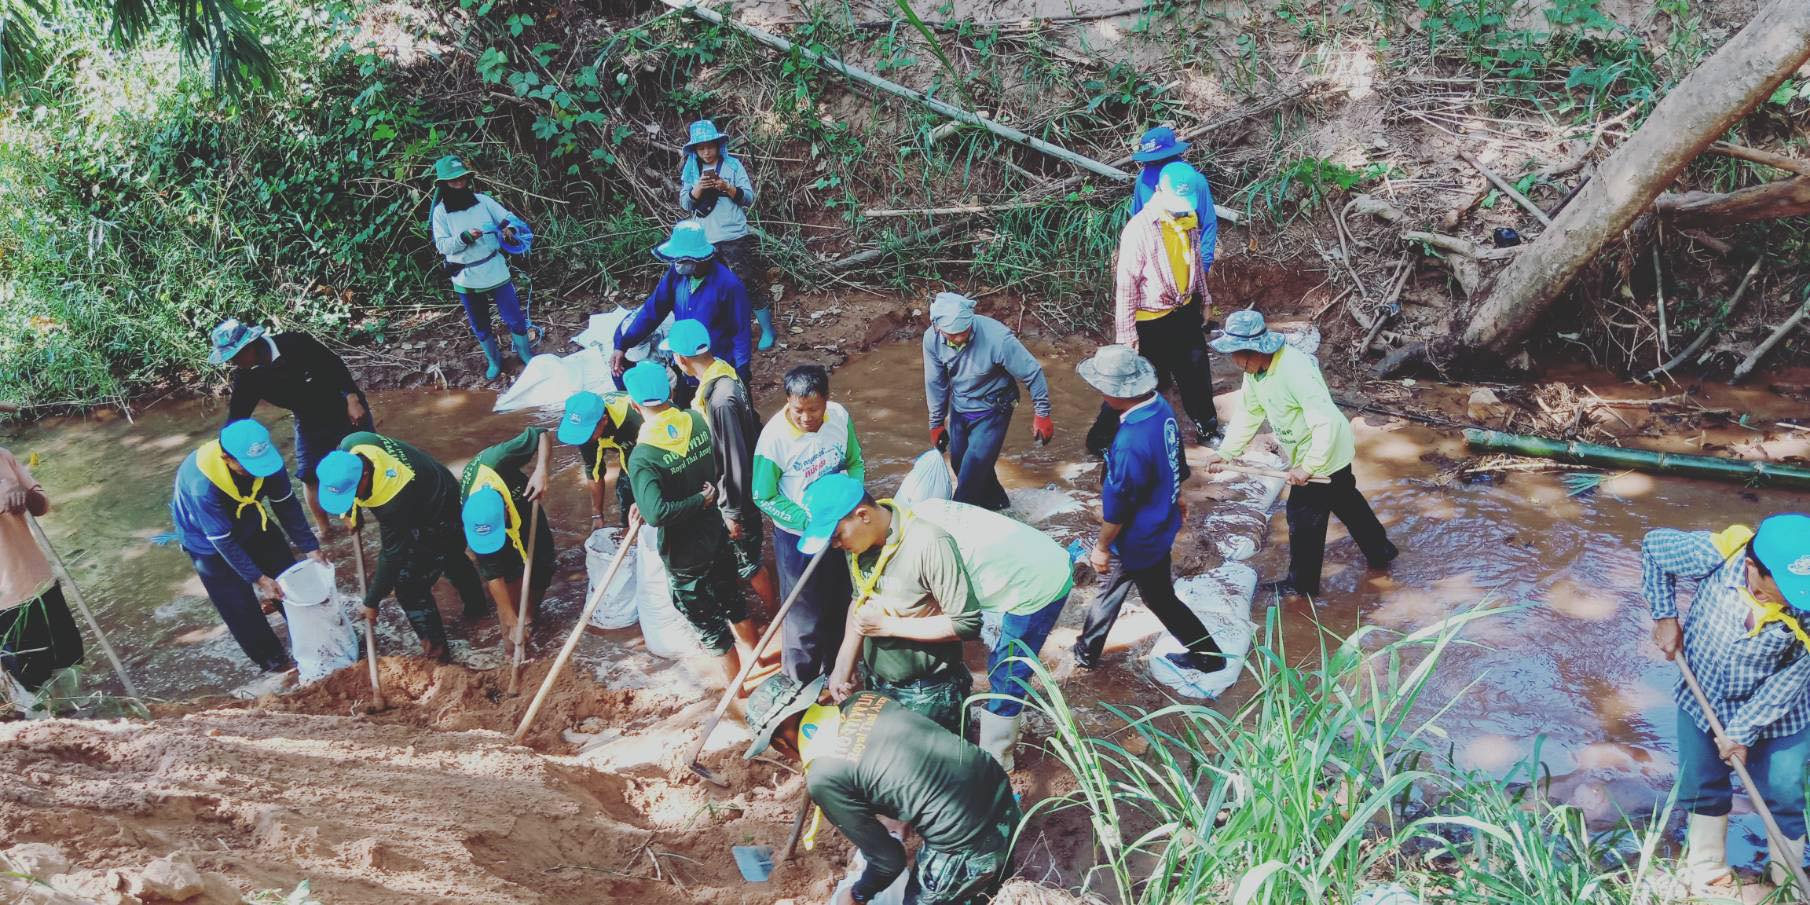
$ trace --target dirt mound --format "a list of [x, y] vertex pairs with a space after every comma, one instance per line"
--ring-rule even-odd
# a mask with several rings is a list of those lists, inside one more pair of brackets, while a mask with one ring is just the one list
[[1005, 884], [993, 900], [994, 905], [1087, 905], [1095, 900], [1081, 897], [1070, 891], [1048, 886], [1025, 880], [1012, 880]]

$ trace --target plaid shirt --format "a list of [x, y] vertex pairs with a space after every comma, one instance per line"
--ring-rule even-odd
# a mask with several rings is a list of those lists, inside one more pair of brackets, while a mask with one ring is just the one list
[[[1708, 533], [1659, 528], [1646, 534], [1642, 544], [1642, 589], [1656, 619], [1677, 617], [1676, 581], [1680, 576], [1699, 581], [1683, 631], [1683, 654], [1732, 740], [1747, 746], [1760, 739], [1792, 735], [1810, 724], [1810, 654], [1785, 624], [1772, 623], [1752, 638], [1748, 620], [1754, 608], [1745, 600], [1746, 577], [1745, 556], [1722, 557]], [[1673, 693], [1677, 704], [1706, 733], [1711, 732], [1707, 720], [1681, 677]]]

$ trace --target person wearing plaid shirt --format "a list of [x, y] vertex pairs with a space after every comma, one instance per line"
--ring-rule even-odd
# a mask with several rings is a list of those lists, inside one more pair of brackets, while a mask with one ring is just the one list
[[[1789, 852], [1770, 844], [1769, 873], [1776, 884], [1789, 876], [1788, 858], [1802, 859], [1805, 833], [1805, 764], [1810, 755], [1810, 637], [1797, 620], [1810, 606], [1810, 515], [1792, 513], [1769, 516], [1755, 530], [1737, 525], [1718, 533], [1660, 529], [1649, 532], [1642, 542], [1643, 591], [1655, 620], [1653, 640], [1669, 661], [1681, 651], [1727, 734], [1714, 738], [1709, 722], [1682, 678], [1673, 693], [1678, 706], [1679, 806], [1688, 813], [1686, 876], [1697, 894], [1729, 894], [1735, 882], [1725, 852], [1732, 795], [1730, 762], [1744, 762], [1767, 805], [1790, 844]], [[1681, 629], [1675, 595], [1678, 578], [1695, 580], [1698, 587]]]

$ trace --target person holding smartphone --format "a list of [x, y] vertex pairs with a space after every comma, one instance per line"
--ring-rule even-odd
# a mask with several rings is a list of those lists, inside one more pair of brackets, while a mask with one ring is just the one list
[[746, 212], [755, 201], [755, 191], [747, 170], [739, 159], [726, 154], [727, 135], [719, 132], [711, 120], [700, 120], [690, 125], [681, 177], [680, 206], [703, 223], [707, 239], [715, 246], [721, 262], [727, 265], [746, 287], [761, 334], [757, 348], [762, 351], [771, 349], [776, 340], [771, 311], [771, 295], [764, 288], [764, 265], [760, 258], [757, 239], [750, 229]]

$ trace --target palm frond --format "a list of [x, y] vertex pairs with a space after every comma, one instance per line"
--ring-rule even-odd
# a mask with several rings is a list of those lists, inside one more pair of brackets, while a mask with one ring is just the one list
[[249, 0], [111, 0], [113, 41], [125, 47], [138, 42], [169, 16], [185, 63], [207, 67], [212, 85], [218, 90], [234, 92], [257, 86], [272, 86], [279, 80], [275, 65], [259, 37], [259, 21]]
[[50, 53], [43, 30], [43, 22], [49, 11], [47, 7], [35, 0], [0, 0], [0, 93], [6, 93], [16, 85], [35, 80], [44, 73], [49, 63]]

